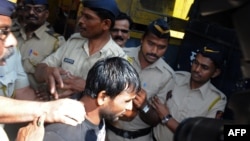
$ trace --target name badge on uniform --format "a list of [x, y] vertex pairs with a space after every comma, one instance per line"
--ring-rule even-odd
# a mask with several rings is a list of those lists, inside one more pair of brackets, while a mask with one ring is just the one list
[[74, 60], [68, 58], [64, 58], [64, 62], [72, 64], [74, 64]]

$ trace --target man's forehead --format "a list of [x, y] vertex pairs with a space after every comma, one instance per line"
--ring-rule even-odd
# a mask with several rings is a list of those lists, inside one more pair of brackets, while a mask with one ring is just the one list
[[7, 28], [5, 27], [9, 28], [11, 25], [11, 18], [7, 16], [1, 15], [0, 16], [0, 28]]
[[119, 25], [117, 24], [121, 25], [125, 25], [129, 26], [129, 21], [126, 19], [120, 19], [115, 21], [115, 25]]
[[196, 60], [201, 64], [206, 65], [213, 64], [213, 61], [208, 57], [203, 56], [202, 54], [198, 53], [196, 57]]
[[83, 7], [81, 11], [81, 14], [85, 14], [93, 16], [98, 17], [95, 11], [91, 10], [90, 8], [84, 7]]

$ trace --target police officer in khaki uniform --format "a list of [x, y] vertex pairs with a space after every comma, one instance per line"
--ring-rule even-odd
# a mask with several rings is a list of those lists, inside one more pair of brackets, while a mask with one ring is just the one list
[[125, 45], [127, 41], [130, 37], [130, 30], [132, 27], [133, 22], [132, 20], [126, 13], [120, 12], [120, 13], [116, 18], [114, 27], [112, 28], [110, 32], [113, 39], [120, 47], [125, 47]]
[[26, 22], [25, 21], [25, 17], [24, 4], [24, 0], [18, 0], [17, 3], [15, 10], [15, 12], [13, 14], [12, 22], [11, 31], [14, 35], [18, 34], [21, 28], [25, 26]]
[[223, 64], [223, 56], [221, 51], [218, 46], [212, 44], [208, 44], [198, 51], [196, 58], [192, 61], [191, 73], [182, 71], [177, 71], [176, 73], [175, 86], [172, 92], [168, 93], [165, 106], [156, 96], [153, 100], [153, 104], [157, 110], [159, 116], [162, 120], [162, 124], [160, 124], [154, 128], [154, 135], [157, 141], [173, 141], [173, 135], [179, 123], [185, 119], [191, 117], [202, 117], [217, 118], [221, 119], [227, 102], [225, 95], [214, 86], [211, 84], [210, 79], [215, 77], [219, 75], [221, 70], [220, 68]]
[[59, 46], [65, 42], [64, 37], [54, 33], [48, 27], [47, 28], [48, 24], [46, 21], [49, 15], [48, 4], [47, 0], [25, 0], [24, 7], [25, 12], [26, 12], [25, 16], [26, 22], [26, 26], [20, 30], [19, 34], [15, 34], [18, 41], [18, 47], [20, 50], [22, 57], [22, 63], [25, 70], [28, 75], [31, 86], [35, 89], [38, 89], [38, 85], [34, 78], [33, 74], [38, 63], [39, 63], [46, 57], [56, 50]]
[[[167, 49], [170, 37], [170, 31], [167, 22], [163, 19], [158, 19], [149, 24], [149, 25], [141, 40], [141, 46], [133, 48], [123, 48], [128, 56], [130, 61], [139, 74], [142, 86], [146, 93], [147, 100], [150, 101], [151, 97], [157, 96], [161, 99], [162, 103], [165, 99], [166, 95], [168, 91], [172, 90], [173, 86], [174, 72], [170, 66], [161, 58], [165, 53]], [[144, 122], [141, 118], [143, 118], [144, 114], [148, 114], [154, 115], [154, 109], [151, 108], [149, 103], [144, 103], [143, 100], [137, 100], [138, 98], [143, 97], [140, 92], [139, 96], [136, 96], [136, 101], [142, 101], [143, 103], [140, 108], [139, 106], [140, 112], [134, 117], [129, 117], [130, 121], [120, 120], [114, 123], [107, 123], [107, 139], [110, 141], [152, 141], [152, 126]], [[158, 119], [157, 113], [155, 118]], [[145, 113], [141, 116], [140, 113]]]
[[[84, 89], [85, 81], [87, 74], [89, 70], [97, 60], [107, 57], [118, 56], [122, 57], [126, 57], [126, 55], [122, 49], [112, 40], [110, 33], [110, 28], [112, 28], [114, 24], [115, 16], [118, 16], [119, 10], [114, 0], [84, 0], [83, 3], [84, 7], [81, 13], [81, 16], [78, 21], [79, 25], [79, 29], [80, 33], [76, 33], [71, 36], [65, 44], [61, 47], [54, 53], [46, 58], [36, 69], [35, 75], [37, 79], [41, 82], [48, 82], [50, 88], [50, 92], [57, 95], [57, 90], [53, 88], [55, 88], [55, 84], [57, 84], [59, 89], [63, 89], [63, 94], [60, 94], [61, 97], [68, 96], [74, 92], [80, 92]], [[62, 75], [64, 78], [62, 81]]]

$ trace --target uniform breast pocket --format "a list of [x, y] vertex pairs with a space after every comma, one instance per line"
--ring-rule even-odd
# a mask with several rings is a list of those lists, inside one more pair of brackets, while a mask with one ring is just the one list
[[32, 64], [37, 65], [39, 63], [44, 59], [46, 55], [43, 55], [43, 53], [39, 53], [39, 52], [34, 51], [29, 55], [29, 59]]

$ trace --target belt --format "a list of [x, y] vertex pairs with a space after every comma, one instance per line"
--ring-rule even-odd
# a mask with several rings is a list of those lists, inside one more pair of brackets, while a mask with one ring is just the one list
[[115, 133], [115, 134], [125, 138], [132, 139], [138, 138], [139, 137], [144, 136], [150, 133], [152, 128], [151, 127], [137, 130], [135, 131], [129, 131], [117, 128], [107, 122], [105, 123], [107, 128], [108, 129]]

